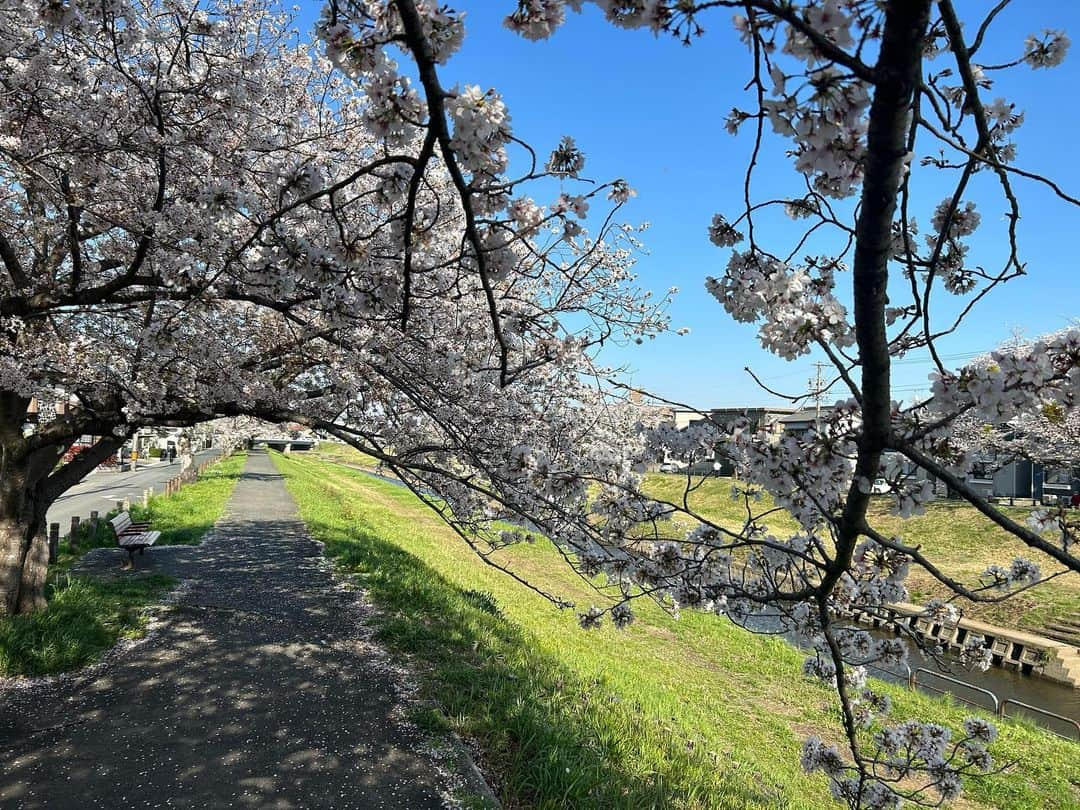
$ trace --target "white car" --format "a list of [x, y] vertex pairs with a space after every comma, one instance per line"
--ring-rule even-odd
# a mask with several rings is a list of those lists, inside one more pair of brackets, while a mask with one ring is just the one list
[[890, 487], [885, 478], [876, 478], [873, 483], [870, 490], [871, 494], [888, 494], [890, 491]]

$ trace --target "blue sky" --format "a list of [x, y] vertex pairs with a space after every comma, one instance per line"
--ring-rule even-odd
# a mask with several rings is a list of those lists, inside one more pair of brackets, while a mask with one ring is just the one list
[[[749, 56], [732, 31], [727, 11], [705, 15], [706, 35], [687, 49], [671, 38], [617, 29], [604, 22], [595, 7], [575, 15], [549, 40], [533, 44], [501, 26], [513, 0], [461, 0], [453, 5], [466, 11], [467, 36], [463, 48], [440, 72], [444, 85], [471, 84], [497, 88], [509, 107], [515, 133], [545, 155], [565, 133], [573, 136], [587, 156], [586, 176], [600, 180], [624, 176], [639, 193], [624, 210], [624, 221], [651, 223], [643, 238], [649, 252], [638, 261], [642, 284], [660, 293], [674, 285], [681, 289], [671, 310], [673, 326], [690, 328], [688, 336], [665, 335], [643, 346], [614, 350], [604, 359], [631, 367], [633, 383], [698, 407], [777, 403], [742, 371], [748, 365], [772, 386], [796, 393], [804, 393], [815, 356], [788, 363], [761, 350], [752, 326], [733, 322], [702, 287], [705, 276], [722, 274], [729, 253], [709, 244], [705, 229], [714, 212], [737, 216], [741, 208], [742, 176], [751, 143], [722, 130], [729, 109], [750, 104], [743, 90], [751, 66]], [[1016, 184], [1022, 208], [1021, 253], [1030, 274], [999, 289], [977, 309], [960, 333], [942, 342], [941, 351], [956, 364], [1007, 339], [1017, 329], [1029, 337], [1063, 327], [1080, 316], [1080, 276], [1076, 273], [1075, 238], [1080, 232], [1080, 212], [1032, 183]], [[998, 73], [989, 97], [1004, 96], [1025, 112], [1026, 122], [1016, 135], [1020, 167], [1049, 175], [1075, 196], [1080, 195], [1080, 166], [1074, 146], [1080, 127], [1076, 88], [1080, 83], [1080, 4], [1055, 0], [1014, 0], [985, 46], [987, 54], [1018, 56], [1026, 34], [1048, 28], [1065, 29], [1076, 42], [1065, 63], [1057, 69], [1033, 71], [1025, 67]], [[986, 176], [974, 184], [973, 199], [978, 203], [983, 223], [972, 244], [973, 262], [995, 268], [1001, 261], [1004, 204]], [[783, 154], [787, 143], [773, 140], [754, 185], [756, 199], [773, 191], [790, 194], [801, 185]], [[924, 355], [912, 355], [895, 365], [897, 397], [908, 398], [925, 388], [930, 366]], [[934, 206], [949, 190], [927, 176], [914, 210], [920, 223], [928, 223]], [[797, 234], [797, 223], [768, 222], [767, 237], [786, 246]], [[302, 5], [301, 26], [308, 29], [321, 3], [308, 0]], [[960, 12], [988, 7], [982, 0], [960, 2]], [[942, 292], [941, 312], [956, 305]]]

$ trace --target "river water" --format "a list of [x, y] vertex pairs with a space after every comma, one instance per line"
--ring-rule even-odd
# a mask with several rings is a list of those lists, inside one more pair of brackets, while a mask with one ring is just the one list
[[[984, 672], [966, 668], [952, 652], [942, 655], [940, 664], [928, 656], [906, 637], [900, 637], [907, 647], [910, 670], [914, 672], [918, 688], [932, 694], [950, 694], [956, 699], [995, 712], [994, 697], [1002, 705], [1006, 716], [1023, 715], [1026, 719], [1071, 739], [1080, 739], [1080, 732], [1071, 724], [1024, 708], [1008, 701], [1018, 701], [1080, 722], [1080, 689], [1009, 668], [992, 666]], [[869, 673], [884, 680], [905, 685], [909, 684], [909, 672], [871, 667]], [[784, 633], [784, 639], [803, 650], [809, 647], [805, 637]], [[883, 630], [860, 627], [875, 636], [895, 635]], [[962, 681], [966, 686], [950, 682], [947, 678]], [[987, 690], [993, 694], [993, 698], [978, 690]]]
[[[965, 668], [953, 654], [947, 654], [943, 659], [949, 670], [943, 669], [908, 640], [909, 664], [915, 675], [919, 688], [932, 693], [946, 692], [960, 699], [993, 711], [993, 700], [988, 696], [973, 689], [954, 684], [930, 673], [939, 673], [992, 693], [1003, 706], [1006, 716], [1021, 715], [1064, 736], [1076, 739], [1080, 736], [1075, 727], [1056, 719], [1027, 710], [1008, 701], [1019, 701], [1080, 722], [1080, 690], [1036, 675], [1025, 674], [1012, 668], [992, 666], [984, 672]], [[874, 674], [887, 680], [906, 682], [908, 673], [874, 671]]]

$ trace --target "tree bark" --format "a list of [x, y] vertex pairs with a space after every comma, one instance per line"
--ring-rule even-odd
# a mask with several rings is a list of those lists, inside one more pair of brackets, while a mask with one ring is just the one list
[[31, 442], [22, 432], [29, 400], [10, 392], [0, 392], [0, 616], [32, 612], [45, 606], [44, 589], [48, 571], [48, 544], [45, 528], [47, 510], [56, 498], [82, 478], [122, 444], [124, 437], [106, 436], [57, 471], [56, 464], [78, 434], [73, 434], [59, 443], [40, 445]]
[[22, 432], [29, 400], [11, 392], [1, 392], [0, 397], [0, 616], [37, 609], [44, 605], [44, 570], [41, 564], [40, 552], [34, 545], [44, 546], [44, 560], [47, 568], [48, 548], [43, 533], [46, 507], [41, 505], [39, 486], [45, 481], [61, 452], [52, 447], [29, 450]]
[[923, 45], [930, 18], [930, 0], [892, 0], [887, 7], [868, 126], [867, 153], [860, 209], [856, 227], [856, 240], [853, 273], [855, 330], [860, 359], [863, 427], [856, 463], [855, 476], [838, 527], [838, 556], [828, 579], [835, 581], [848, 568], [855, 543], [864, 530], [869, 494], [860, 488], [859, 479], [873, 481], [879, 471], [882, 453], [888, 446], [891, 435], [890, 355], [886, 327], [887, 286], [892, 227], [904, 166], [913, 95], [920, 79]]
[[20, 573], [18, 588], [18, 595], [15, 612], [21, 614], [30, 613], [46, 608], [45, 587], [48, 574], [49, 550], [45, 524], [45, 514], [42, 510], [39, 518], [35, 516], [32, 523], [25, 527], [26, 551]]
[[48, 506], [41, 487], [53, 465], [62, 453], [63, 448], [49, 448], [32, 453], [13, 463], [5, 464], [4, 476], [0, 481], [0, 615], [31, 611], [44, 607], [44, 589], [48, 558], [48, 546], [45, 534], [45, 518]]

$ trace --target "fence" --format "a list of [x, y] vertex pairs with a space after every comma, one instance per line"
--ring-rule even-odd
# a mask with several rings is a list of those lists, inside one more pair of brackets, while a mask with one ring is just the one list
[[[992, 710], [995, 715], [1001, 715], [1001, 702], [995, 694], [990, 690], [970, 684], [962, 680], [924, 668], [915, 668], [909, 677], [909, 687], [914, 688], [921, 687], [928, 690], [942, 694], [950, 694], [965, 703], [981, 708]], [[955, 691], [938, 688], [927, 683], [920, 683], [917, 677], [921, 674], [938, 679], [987, 697], [990, 703], [988, 706], [971, 699]]]
[[217, 457], [205, 460], [198, 465], [190, 466], [165, 484], [165, 489], [163, 494], [168, 497], [179, 491], [185, 484], [194, 482], [202, 472], [206, 470], [209, 466], [220, 461], [222, 457]]
[[[104, 521], [99, 515], [99, 511], [93, 510], [90, 514], [89, 519], [85, 521], [78, 515], [72, 516], [68, 536], [70, 545], [74, 548], [78, 546], [82, 537], [93, 539], [97, 534]], [[49, 555], [48, 560], [49, 564], [55, 563], [57, 558], [60, 536], [60, 523], [50, 523], [48, 529], [48, 543]]]
[[[903, 673], [869, 664], [866, 667], [893, 682], [901, 681], [910, 689], [921, 689], [943, 695], [947, 694], [968, 705], [990, 711], [999, 718], [1016, 717], [1017, 711], [1010, 714], [1007, 710], [1011, 705], [1028, 714], [1040, 725], [1058, 736], [1080, 740], [1080, 721], [1013, 698], [1000, 699], [993, 691], [936, 671], [922, 667], [913, 669], [905, 664]], [[927, 683], [926, 676], [951, 685], [953, 689], [943, 688]], [[1045, 720], [1051, 720], [1072, 731], [1075, 736], [1064, 734], [1052, 724], [1048, 724]], [[987, 698], [985, 702], [980, 702], [962, 690]]]

